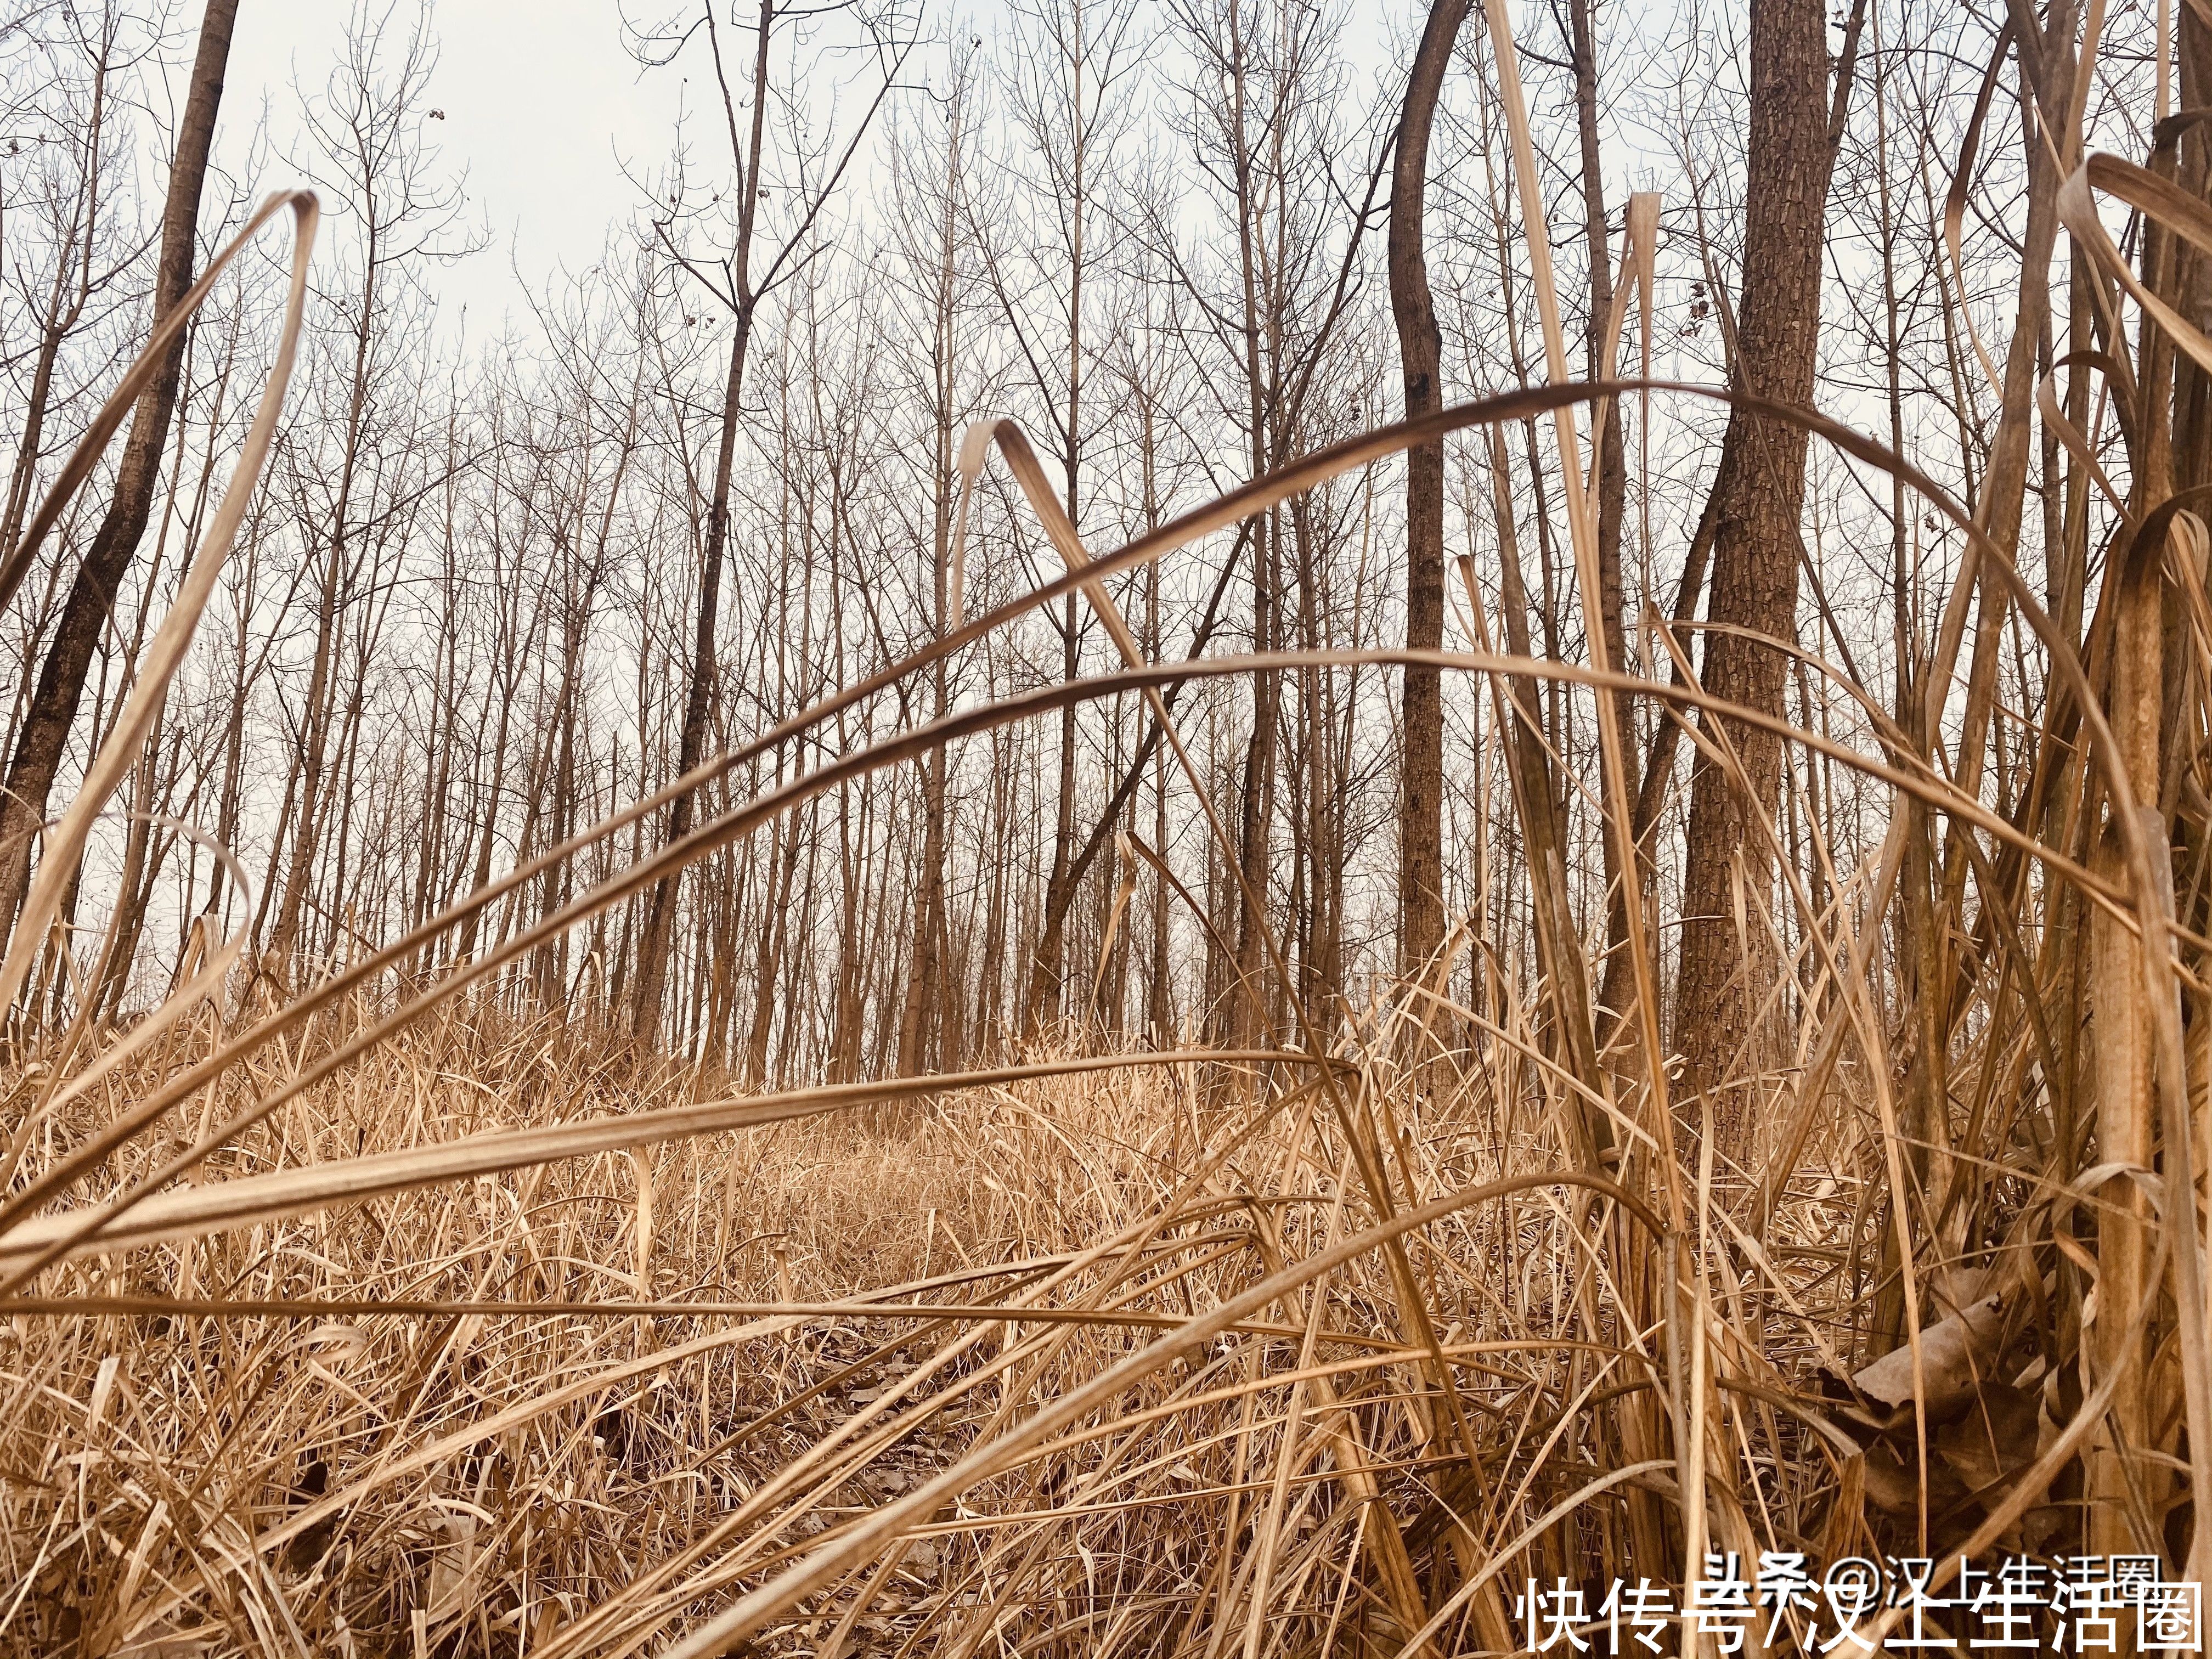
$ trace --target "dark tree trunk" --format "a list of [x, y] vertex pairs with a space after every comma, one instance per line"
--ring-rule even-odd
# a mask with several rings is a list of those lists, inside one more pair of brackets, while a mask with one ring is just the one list
[[[1756, 396], [1802, 404], [1811, 401], [1816, 366], [1826, 199], [1831, 172], [1826, 9], [1819, 0], [1754, 0], [1750, 18], [1750, 110], [1747, 195], [1737, 356], [1740, 385]], [[1727, 730], [1742, 761], [1750, 799], [1701, 750], [1692, 776], [1675, 1042], [1686, 1057], [1686, 1096], [1713, 1087], [1746, 1043], [1769, 975], [1744, 962], [1746, 951], [1760, 951], [1759, 922], [1739, 936], [1735, 872], [1740, 860], [1746, 906], [1763, 904], [1770, 878], [1769, 835], [1779, 803], [1783, 750], [1773, 736], [1737, 726]], [[1723, 466], [1717, 484], [1710, 618], [1786, 641], [1795, 640], [1807, 436], [1802, 428], [1735, 411], [1724, 442], [1737, 465]], [[1788, 659], [1779, 652], [1724, 631], [1707, 640], [1703, 679], [1707, 691], [1753, 709], [1783, 716]], [[1716, 1112], [1723, 1122], [1741, 1116], [1738, 1102]]]
[[[731, 491], [745, 362], [757, 299], [751, 284], [750, 259], [760, 192], [774, 0], [762, 0], [757, 21], [748, 150], [738, 158], [743, 192], [737, 231], [728, 267], [734, 318], [711, 502], [705, 532], [693, 653], [678, 742], [678, 774], [690, 773], [703, 759], [717, 668], [715, 646], [720, 586], [727, 542]], [[678, 891], [678, 877], [671, 874], [654, 887], [637, 959], [632, 1018], [634, 1034], [648, 1045], [658, 1038]], [[665, 841], [673, 844], [690, 832], [696, 811], [695, 794], [687, 791], [671, 807]], [[730, 124], [734, 146], [737, 119], [732, 112]]]
[[[1441, 338], [1424, 257], [1423, 232], [1428, 145], [1435, 112], [1457, 33], [1468, 12], [1468, 0], [1434, 0], [1409, 77], [1395, 149], [1387, 258], [1390, 297], [1400, 343], [1407, 417], [1416, 418], [1441, 408]], [[1401, 973], [1417, 973], [1443, 941], [1444, 924], [1442, 872], [1443, 723], [1440, 670], [1408, 665], [1404, 673], [1400, 814], [1399, 959]], [[1441, 442], [1408, 451], [1407, 487], [1407, 647], [1433, 650], [1442, 644], [1444, 580], [1443, 538], [1444, 454]]]
[[[719, 598], [727, 542], [729, 498], [741, 411], [740, 397], [751, 315], [749, 307], [739, 313], [731, 349], [712, 501], [705, 529], [693, 651], [676, 768], [678, 775], [690, 772], [703, 758], [716, 672], [715, 637], [719, 619]], [[661, 880], [653, 890], [638, 957], [634, 1009], [635, 1031], [648, 1043], [659, 1036], [667, 961], [671, 950], [679, 881], [672, 875]], [[690, 833], [696, 811], [695, 791], [678, 796], [670, 809], [666, 841], [672, 843]]]

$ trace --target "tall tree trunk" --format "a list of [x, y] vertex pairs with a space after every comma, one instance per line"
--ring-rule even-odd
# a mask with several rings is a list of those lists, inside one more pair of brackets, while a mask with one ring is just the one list
[[[757, 216], [763, 147], [774, 0], [763, 0], [758, 12], [748, 152], [741, 158], [742, 199], [737, 231], [728, 265], [735, 313], [721, 414], [713, 494], [705, 531], [693, 650], [676, 764], [679, 776], [694, 769], [703, 757], [716, 668], [715, 641], [744, 367], [757, 301], [750, 285], [750, 258]], [[679, 883], [672, 874], [654, 887], [637, 960], [632, 1018], [634, 1035], [648, 1044], [658, 1036]], [[692, 794], [686, 792], [671, 805], [665, 842], [676, 842], [690, 832], [697, 809]]]
[[[0, 921], [11, 923], [27, 885], [33, 836], [46, 816], [46, 806], [96, 647], [129, 564], [149, 522], [168, 428], [177, 399], [186, 340], [180, 331], [166, 349], [158, 372], [137, 400], [109, 507], [74, 578], [23, 723], [0, 798]], [[176, 307], [191, 285], [197, 224], [239, 0], [207, 0], [166, 202], [149, 330]]]
[[[901, 1018], [897, 1068], [902, 1075], [918, 1075], [927, 1064], [941, 1002], [939, 982], [943, 969], [940, 950], [945, 933], [946, 774], [945, 749], [932, 750], [924, 763], [922, 863], [915, 890], [911, 965]], [[936, 434], [937, 482], [934, 522], [933, 608], [939, 637], [949, 627], [949, 565], [951, 496], [954, 488], [950, 404], [940, 403]], [[932, 667], [931, 719], [942, 720], [951, 706], [946, 664], [941, 656]], [[939, 392], [948, 390], [941, 376]]]
[[[1831, 173], [1826, 10], [1818, 0], [1753, 0], [1750, 21], [1750, 111], [1747, 192], [1737, 357], [1741, 386], [1758, 396], [1797, 404], [1810, 403], [1816, 367], [1826, 200]], [[1675, 1044], [1686, 1056], [1686, 1096], [1714, 1087], [1749, 1039], [1767, 975], [1750, 969], [1743, 953], [1759, 949], [1756, 922], [1738, 936], [1737, 878], [1747, 907], [1763, 903], [1770, 876], [1768, 832], [1779, 806], [1781, 744], [1773, 736], [1738, 726], [1729, 730], [1751, 788], [1747, 800], [1702, 750], [1692, 771]], [[1794, 641], [1807, 436], [1800, 427], [1755, 418], [1734, 411], [1724, 443], [1741, 462], [1720, 471], [1709, 615], [1713, 622]], [[1758, 711], [1784, 715], [1787, 658], [1727, 631], [1708, 639], [1703, 678], [1708, 692]], [[1729, 1102], [1716, 1121], [1741, 1121], [1741, 1103]]]
[[[954, 333], [960, 271], [958, 266], [964, 101], [957, 95], [948, 105], [946, 166], [938, 229], [938, 258], [933, 301], [932, 398], [933, 404], [932, 599], [933, 624], [940, 638], [955, 623], [951, 612], [951, 567], [953, 516], [959, 484], [954, 448], [957, 343]], [[939, 1066], [950, 1063], [942, 1038], [945, 999], [939, 983], [945, 974], [946, 755], [940, 746], [924, 763], [922, 866], [915, 894], [913, 957], [901, 1016], [897, 1069], [902, 1075], [918, 1074], [924, 1066], [935, 1036]], [[931, 719], [942, 719], [951, 707], [948, 668], [942, 656], [933, 665]]]
[[[1031, 974], [1024, 1025], [1031, 1036], [1072, 1013], [1066, 997], [1065, 921], [1082, 873], [1074, 867], [1077, 773], [1077, 708], [1072, 702], [1060, 711], [1053, 860], [1044, 901], [1044, 917]], [[1085, 65], [1082, 9], [1079, 3], [1072, 11], [1074, 52], [1069, 60], [1070, 187], [1067, 202], [1069, 261], [1066, 356], [1067, 377], [1062, 428], [1065, 507], [1069, 525], [1079, 527], [1083, 346], [1082, 312], [1088, 182], [1083, 74]], [[1063, 679], [1072, 684], [1079, 678], [1080, 639], [1078, 595], [1066, 595], [1060, 620]]]
[[[1613, 280], [1597, 127], [1598, 86], [1593, 0], [1569, 0], [1569, 25], [1589, 271], [1589, 310], [1585, 334], [1586, 374], [1595, 380], [1605, 371], [1605, 334], [1613, 301]], [[1619, 398], [1604, 399], [1595, 434], [1598, 601], [1607, 664], [1623, 672], [1628, 660], [1621, 556], [1626, 475], [1622, 422]], [[1629, 1006], [1634, 979], [1629, 947], [1629, 902], [1638, 879], [1620, 869], [1620, 838], [1606, 834], [1599, 837], [1607, 891], [1607, 957], [1601, 988], [1600, 1048], [1607, 1048]], [[1640, 795], [1640, 778], [1632, 771], [1623, 782], [1631, 799]]]
[[[694, 769], [703, 757], [716, 672], [716, 635], [722, 574], [726, 549], [734, 453], [740, 420], [743, 375], [752, 315], [750, 307], [741, 311], [733, 334], [726, 381], [714, 487], [703, 539], [702, 574], [696, 604], [692, 658], [679, 736], [676, 772], [680, 775]], [[647, 1042], [658, 1036], [679, 883], [674, 874], [661, 880], [653, 890], [637, 962], [633, 1012], [635, 1034]], [[697, 809], [693, 793], [685, 793], [671, 805], [665, 842], [679, 842], [691, 829]]]
[[[1441, 408], [1441, 339], [1422, 246], [1428, 149], [1437, 100], [1469, 0], [1434, 0], [1414, 60], [1404, 101], [1395, 157], [1387, 258], [1390, 296], [1401, 350], [1406, 416], [1414, 419]], [[1398, 960], [1401, 973], [1415, 974], [1442, 944], [1444, 929], [1442, 841], [1443, 731], [1441, 670], [1408, 665], [1403, 675], [1401, 774]], [[1443, 638], [1444, 453], [1440, 441], [1409, 450], [1407, 461], [1407, 647], [1438, 649]]]

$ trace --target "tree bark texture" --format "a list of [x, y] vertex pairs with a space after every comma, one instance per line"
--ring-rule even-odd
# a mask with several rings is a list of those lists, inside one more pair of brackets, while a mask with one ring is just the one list
[[[1755, 0], [1751, 10], [1748, 165], [1738, 334], [1739, 379], [1746, 392], [1801, 405], [1812, 400], [1818, 348], [1825, 206], [1831, 171], [1825, 8], [1816, 0]], [[1751, 787], [1748, 799], [1702, 750], [1693, 769], [1674, 1046], [1686, 1056], [1685, 1098], [1718, 1085], [1750, 1040], [1768, 975], [1753, 968], [1764, 926], [1750, 912], [1763, 902], [1770, 876], [1770, 833], [1779, 804], [1783, 748], [1774, 737], [1722, 721]], [[1720, 470], [1709, 615], [1711, 622], [1794, 641], [1807, 437], [1802, 428], [1735, 411], [1723, 443], [1741, 464]], [[1757, 711], [1784, 715], [1788, 659], [1779, 651], [1719, 630], [1706, 641], [1704, 680], [1708, 692]], [[1741, 1116], [1741, 1103], [1728, 1103], [1715, 1114], [1719, 1122]]]
[[[1438, 99], [1456, 38], [1468, 11], [1468, 0], [1435, 0], [1409, 76], [1395, 150], [1387, 255], [1389, 290], [1401, 351], [1406, 416], [1412, 420], [1441, 408], [1441, 338], [1422, 245], [1429, 142]], [[1444, 931], [1442, 854], [1443, 718], [1440, 670], [1409, 665], [1403, 673], [1401, 779], [1398, 960], [1401, 974], [1418, 974], [1442, 942]], [[1407, 459], [1407, 647], [1433, 650], [1442, 644], [1444, 576], [1443, 539], [1444, 453], [1440, 441], [1409, 450]]]

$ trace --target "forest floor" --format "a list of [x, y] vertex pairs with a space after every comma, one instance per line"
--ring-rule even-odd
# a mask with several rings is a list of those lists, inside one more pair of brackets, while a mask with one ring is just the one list
[[[0, 1610], [0, 1651], [29, 1653], [602, 1653], [648, 1648], [827, 1554], [835, 1559], [757, 1630], [759, 1652], [1128, 1652], [1267, 1625], [1332, 1650], [1395, 1651], [1423, 1583], [1471, 1536], [1555, 1573], [1625, 1547], [1613, 1529], [1680, 1492], [1657, 1468], [1627, 1476], [1627, 1509], [1541, 1521], [1612, 1450], [1594, 1404], [1650, 1388], [1662, 1333], [1623, 1329], [1601, 1241], [1626, 1224], [1560, 1184], [1556, 1124], [1509, 1107], [1534, 1074], [1508, 1046], [1419, 1092], [1370, 1066], [1340, 1079], [1381, 1119], [1395, 1205], [1443, 1206], [1402, 1255], [1337, 1246], [1379, 1220], [1326, 1091], [1291, 1066], [1137, 1060], [1068, 1072], [1048, 1057], [949, 1094], [767, 1097], [806, 1115], [743, 1131], [688, 1134], [305, 1207], [299, 1182], [491, 1146], [521, 1125], [574, 1135], [726, 1096], [556, 1026], [447, 1016], [308, 1090], [224, 1150], [207, 1176], [270, 1212], [192, 1240], [85, 1256], [46, 1273], [50, 1306], [1, 1326], [0, 1538], [14, 1594]], [[1815, 1152], [1766, 1235], [1788, 1249], [1784, 1297], [1721, 1310], [1738, 1365], [1767, 1396], [1721, 1395], [1755, 1475], [1730, 1500], [1749, 1545], [1843, 1550], [1904, 1499], [1822, 1413], [1819, 1367], [1849, 1342], [1859, 1286], [1840, 1245], [1865, 1224], [1861, 1183]], [[311, 1051], [298, 1046], [238, 1070], [222, 1105], [295, 1075]], [[1504, 1604], [1468, 1596], [1445, 1622], [1474, 1636]], [[1440, 1395], [1433, 1343], [1456, 1395]]]

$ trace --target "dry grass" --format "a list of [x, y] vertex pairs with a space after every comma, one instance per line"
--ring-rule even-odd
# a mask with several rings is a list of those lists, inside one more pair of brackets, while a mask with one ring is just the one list
[[[1364, 1253], [1199, 1345], [1163, 1337], [1377, 1219], [1314, 1089], [1261, 1095], [1251, 1072], [1206, 1063], [1130, 1066], [549, 1164], [524, 1176], [432, 1188], [49, 1272], [43, 1292], [88, 1310], [136, 1295], [220, 1310], [15, 1315], [4, 1360], [12, 1403], [1, 1432], [12, 1651], [164, 1651], [504, 1652], [525, 1627], [531, 1653], [613, 1651], [702, 1612], [968, 1464], [955, 1496], [928, 1502], [836, 1593], [809, 1597], [777, 1622], [766, 1650], [817, 1651], [842, 1622], [864, 1651], [1145, 1651], [1249, 1626], [1273, 1651], [1313, 1649], [1389, 1626], [1374, 1565], [1386, 1527], [1416, 1566], [1447, 1543], [1453, 1510], [1483, 1539], [1518, 1535], [1577, 1483], [1589, 1401], [1648, 1380], [1571, 1191], [1539, 1182], [1425, 1230], [1415, 1254], [1483, 1471], [1471, 1479], [1420, 1353], [1403, 1341], [1382, 1258]], [[568, 1032], [449, 1014], [292, 1103], [225, 1150], [210, 1181], [661, 1103], [677, 1089]], [[1526, 1111], [1530, 1077], [1486, 1068], [1420, 1099], [1389, 1138], [1394, 1185], [1409, 1206], [1559, 1164], [1547, 1118]], [[1809, 1365], [1850, 1327], [1854, 1285], [1822, 1253], [1847, 1238], [1860, 1183], [1819, 1176], [1813, 1159], [1778, 1231], [1810, 1247], [1784, 1277], [1806, 1317], [1757, 1374], [1779, 1396], [1810, 1390]], [[1804, 1418], [1745, 1394], [1730, 1425], [1752, 1450], [1760, 1542], [1794, 1545], [1836, 1484]], [[1579, 1573], [1611, 1523], [1566, 1521], [1538, 1535], [1530, 1560]], [[1024, 1425], [1141, 1355], [1157, 1358], [1038, 1442]], [[273, 1085], [298, 1054], [235, 1074], [238, 1097]], [[354, 1306], [249, 1314], [244, 1306], [286, 1301]], [[1378, 1098], [1408, 1102], [1386, 1074], [1367, 1073]], [[183, 1056], [148, 1057], [149, 1081]]]

